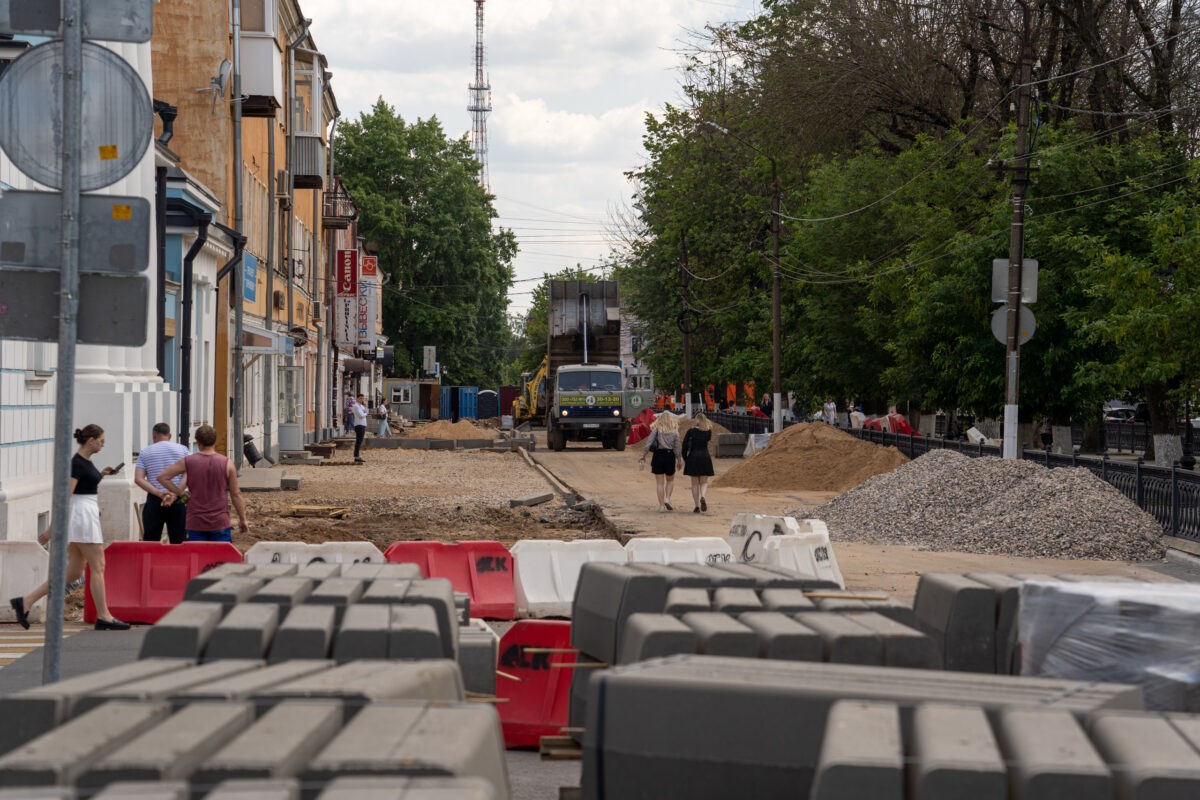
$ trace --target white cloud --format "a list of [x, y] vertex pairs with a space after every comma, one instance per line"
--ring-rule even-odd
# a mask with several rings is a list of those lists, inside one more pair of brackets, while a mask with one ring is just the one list
[[[494, 93], [492, 114], [488, 117], [490, 177], [501, 224], [515, 229], [523, 249], [516, 262], [518, 278], [529, 278], [576, 263], [593, 264], [611, 249], [603, 231], [613, 209], [626, 204], [633, 190], [623, 174], [641, 164], [644, 114], [679, 101], [678, 51], [690, 30], [726, 20], [748, 18], [758, 7], [758, 0], [485, 0], [486, 68]], [[467, 88], [474, 78], [475, 3], [468, 0], [300, 0], [304, 13], [313, 18], [312, 33], [334, 76], [332, 85], [345, 118], [355, 119], [381, 96], [406, 120], [437, 116], [449, 136], [471, 131]], [[513, 294], [514, 312], [528, 306], [528, 294]], [[526, 282], [514, 288], [514, 293], [529, 289]]]

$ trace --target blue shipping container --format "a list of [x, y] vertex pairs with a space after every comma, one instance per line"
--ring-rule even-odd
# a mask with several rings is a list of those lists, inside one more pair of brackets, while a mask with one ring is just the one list
[[[461, 419], [478, 419], [478, 387], [458, 387], [442, 386], [440, 396], [440, 419], [446, 420]], [[457, 415], [453, 402], [457, 400]]]

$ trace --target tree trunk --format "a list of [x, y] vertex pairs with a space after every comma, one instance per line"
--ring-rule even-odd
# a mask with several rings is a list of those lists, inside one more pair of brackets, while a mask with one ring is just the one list
[[1176, 433], [1175, 427], [1175, 403], [1171, 398], [1166, 384], [1161, 382], [1153, 382], [1147, 384], [1144, 389], [1150, 420], [1150, 428], [1147, 447], [1144, 457], [1147, 462], [1155, 459], [1154, 444], [1154, 435], [1172, 435]]

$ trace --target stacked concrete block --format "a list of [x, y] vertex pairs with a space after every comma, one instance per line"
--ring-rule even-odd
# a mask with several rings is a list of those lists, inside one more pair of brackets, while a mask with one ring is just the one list
[[[187, 800], [191, 797], [187, 782], [174, 781], [150, 783], [134, 781], [132, 782], [119, 782], [111, 784], [94, 794], [89, 795], [89, 800]], [[65, 796], [75, 800], [74, 793], [67, 790], [70, 794]], [[0, 800], [4, 799], [4, 794], [0, 791]]]
[[347, 607], [359, 601], [367, 587], [366, 582], [360, 579], [339, 577], [324, 580], [319, 583], [305, 601], [308, 604], [333, 606], [339, 622]]
[[1017, 622], [1020, 602], [1020, 591], [1022, 580], [1016, 577], [999, 573], [968, 573], [965, 577], [993, 589], [995, 605], [994, 624], [995, 634], [995, 674], [1020, 674], [1020, 648], [1018, 638]]
[[645, 562], [632, 562], [625, 566], [635, 572], [660, 576], [665, 579], [669, 589], [682, 588], [698, 588], [707, 589], [711, 584], [710, 579], [682, 568], [685, 565], [670, 565]]
[[197, 660], [201, 657], [213, 632], [224, 614], [224, 607], [218, 602], [185, 601], [173, 608], [146, 632], [139, 654], [139, 658], [182, 658]]
[[898, 622], [877, 612], [870, 611], [845, 615], [861, 626], [875, 634], [880, 640], [883, 651], [883, 664], [888, 666], [935, 669], [941, 667], [935, 645], [929, 637], [914, 629]]
[[[268, 578], [259, 578], [252, 573], [247, 575], [226, 577], [206, 587], [196, 595], [194, 599], [199, 602], [220, 604], [224, 609], [226, 613], [238, 604], [247, 602], [268, 582]], [[255, 570], [268, 566], [291, 566], [294, 570], [294, 565], [262, 565]]]
[[767, 588], [760, 591], [760, 597], [765, 610], [789, 614], [816, 610], [817, 606], [814, 601], [806, 596], [803, 590], [795, 589]]
[[[178, 691], [167, 697], [176, 709], [193, 702], [230, 702], [248, 700], [263, 692], [305, 677], [331, 669], [335, 663], [328, 660], [297, 660], [287, 661], [225, 677], [220, 680], [197, 684]], [[203, 668], [216, 667], [223, 662], [213, 662]]]
[[[205, 800], [275, 800], [301, 800], [302, 796], [300, 783], [293, 779], [258, 780], [245, 779], [241, 780], [224, 780], [203, 796]], [[129, 800], [140, 800], [140, 798], [132, 798]]]
[[70, 715], [76, 716], [104, 703], [115, 701], [135, 701], [148, 702], [167, 701], [194, 688], [218, 684], [245, 674], [257, 671], [263, 665], [263, 661], [233, 659], [176, 669], [138, 680], [127, 681], [110, 687], [94, 690], [83, 696], [74, 704]]
[[747, 658], [757, 658], [759, 650], [758, 638], [755, 632], [729, 615], [718, 612], [692, 612], [682, 616], [681, 620], [695, 635], [697, 652], [715, 656], [733, 656]]
[[711, 611], [712, 605], [708, 590], [704, 588], [673, 587], [668, 591], [665, 608], [665, 613], [677, 616], [694, 611]]
[[1067, 711], [1032, 709], [1006, 709], [999, 712], [995, 727], [1001, 748], [1012, 765], [1009, 771], [1009, 781], [1014, 796], [1022, 800], [1059, 800], [1063, 798], [1107, 798], [1113, 796], [1113, 785], [1111, 773], [1074, 716]]
[[821, 639], [823, 647], [822, 660], [834, 663], [869, 665], [882, 665], [884, 656], [882, 641], [877, 633], [859, 624], [850, 615], [824, 612], [803, 612], [794, 616], [796, 621], [815, 632]]
[[753, 631], [758, 639], [758, 658], [805, 661], [822, 661], [824, 645], [821, 635], [783, 613], [776, 611], [743, 612], [737, 620]]
[[313, 577], [291, 576], [274, 578], [257, 591], [249, 600], [253, 603], [264, 603], [280, 606], [284, 613], [293, 606], [303, 604], [318, 583]]
[[359, 659], [372, 659], [383, 660], [388, 658], [391, 614], [389, 605], [375, 604], [356, 604], [347, 607], [335, 637], [332, 653], [334, 659], [341, 664]]
[[297, 575], [299, 569], [299, 565], [294, 563], [267, 563], [265, 564], [254, 564], [254, 570], [244, 575], [247, 577], [254, 577], [269, 582], [282, 577], [289, 577]]
[[145, 681], [154, 677], [183, 670], [194, 664], [192, 660], [152, 658], [133, 662], [0, 697], [0, 754], [6, 753], [50, 731], [67, 720], [73, 713], [76, 705], [91, 694], [128, 683]]
[[[458, 650], [458, 635], [459, 627], [455, 607], [453, 587], [449, 580], [442, 578], [433, 578], [421, 580], [413, 580], [409, 585], [403, 600], [404, 604], [429, 606], [435, 614], [443, 646], [443, 657], [452, 659], [456, 658]], [[408, 564], [394, 564], [385, 566], [416, 566]]]
[[442, 637], [439, 631], [438, 620], [432, 606], [421, 604], [419, 605], [393, 605], [388, 607], [390, 612], [388, 640], [388, 658], [413, 660], [441, 658], [445, 656]]
[[912, 796], [919, 798], [963, 797], [975, 800], [1008, 800], [1007, 772], [1000, 752], [983, 709], [975, 705], [919, 704], [913, 711], [912, 731], [909, 749], [913, 764], [909, 772], [909, 789]]
[[265, 659], [279, 624], [280, 607], [272, 604], [247, 602], [237, 605], [227, 613], [214, 630], [204, 651], [204, 660], [209, 661], [223, 659]]
[[485, 695], [496, 695], [496, 673], [499, 644], [500, 639], [496, 632], [482, 620], [472, 620], [469, 624], [460, 626], [459, 633], [459, 649], [457, 661], [461, 672], [465, 691]]
[[308, 578], [316, 582], [319, 582], [327, 579], [341, 576], [343, 565], [335, 563], [323, 562], [311, 562], [298, 568], [296, 577], [303, 578]]
[[419, 565], [412, 563], [369, 562], [357, 562], [359, 563], [343, 565], [342, 577], [363, 580], [414, 580], [423, 578]]
[[813, 786], [810, 796], [812, 800], [904, 800], [904, 755], [901, 737], [899, 708], [894, 704], [839, 700], [832, 705], [827, 719]]
[[945, 670], [994, 673], [996, 669], [996, 605], [995, 592], [991, 587], [962, 575], [943, 573], [925, 573], [920, 578], [914, 603], [918, 627], [933, 639]]
[[272, 687], [265, 687], [252, 695], [253, 700], [265, 707], [290, 699], [337, 699], [345, 705], [348, 718], [359, 709], [373, 702], [402, 699], [414, 699], [434, 701], [459, 701], [465, 697], [461, 676], [456, 663], [443, 659], [432, 661], [399, 661], [359, 660], [340, 665], [332, 669], [311, 673]]
[[335, 607], [328, 605], [307, 604], [292, 607], [277, 630], [270, 649], [269, 662], [274, 663], [295, 659], [324, 659], [329, 657], [336, 628], [337, 616]]
[[571, 644], [582, 653], [605, 663], [617, 663], [625, 626], [629, 617], [636, 613], [660, 613], [665, 608], [667, 592], [667, 580], [660, 575], [632, 570], [623, 565], [597, 562], [582, 565], [576, 589], [572, 611]]
[[759, 595], [753, 589], [745, 588], [722, 587], [714, 590], [713, 595], [712, 609], [717, 611], [735, 616], [745, 612], [762, 611], [764, 607]]
[[288, 778], [299, 774], [341, 729], [343, 722], [343, 708], [337, 701], [309, 701], [303, 702], [281, 702], [202, 761], [191, 775], [191, 783], [198, 787], [214, 786], [226, 780]]
[[1089, 733], [1100, 754], [1111, 767], [1118, 798], [1165, 798], [1169, 800], [1200, 797], [1200, 754], [1195, 737], [1184, 734], [1191, 726], [1185, 718], [1182, 732], [1180, 725], [1165, 716], [1105, 712], [1093, 715], [1089, 722]]
[[737, 563], [723, 563], [714, 565], [714, 569], [750, 580], [756, 589], [775, 588], [789, 588], [805, 590], [814, 590], [841, 589], [836, 583], [799, 574], [778, 566]]
[[219, 564], [211, 569], [201, 573], [190, 580], [185, 588], [184, 600], [191, 600], [202, 591], [212, 585], [227, 577], [245, 576], [255, 571], [256, 565], [238, 562], [228, 562]]
[[818, 610], [836, 612], [872, 612], [879, 613], [903, 625], [910, 627], [917, 627], [915, 614], [912, 607], [894, 598], [879, 599], [865, 598], [860, 594], [850, 591], [831, 589], [822, 589], [817, 591], [813, 601]]
[[390, 777], [341, 777], [332, 779], [316, 800], [495, 800], [498, 796], [489, 782], [479, 778], [399, 778]]
[[714, 565], [688, 564], [670, 565], [701, 580], [708, 589], [725, 588], [753, 588], [757, 586], [757, 576], [743, 574], [733, 571], [722, 569]]
[[621, 663], [630, 663], [669, 655], [697, 652], [697, 636], [693, 629], [679, 619], [669, 614], [633, 614], [627, 620], [620, 649]]

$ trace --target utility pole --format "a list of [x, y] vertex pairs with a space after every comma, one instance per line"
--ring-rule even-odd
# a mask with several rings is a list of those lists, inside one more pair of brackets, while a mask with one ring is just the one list
[[780, 263], [780, 230], [781, 192], [776, 162], [774, 158], [768, 157], [771, 167], [772, 206], [771, 212], [772, 260], [772, 350], [773, 409], [772, 432], [777, 433], [783, 431], [782, 418], [781, 337], [781, 286]]
[[1017, 0], [1022, 9], [1021, 51], [1018, 83], [1016, 144], [1012, 172], [1012, 218], [1010, 230], [1009, 267], [1006, 309], [1006, 387], [1004, 412], [1002, 456], [1006, 459], [1019, 459], [1018, 427], [1020, 342], [1019, 318], [1022, 290], [1022, 267], [1024, 255], [1024, 212], [1026, 191], [1029, 181], [1028, 133], [1030, 104], [1030, 87], [1033, 59], [1031, 35], [1031, 11], [1028, 0]]
[[682, 313], [680, 319], [684, 322], [680, 326], [682, 337], [683, 361], [683, 379], [685, 395], [685, 413], [689, 419], [692, 415], [691, 348], [690, 338], [691, 330], [688, 302], [688, 285], [689, 279], [688, 252], [685, 236], [681, 241], [681, 273], [682, 299]]

